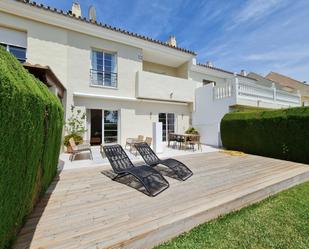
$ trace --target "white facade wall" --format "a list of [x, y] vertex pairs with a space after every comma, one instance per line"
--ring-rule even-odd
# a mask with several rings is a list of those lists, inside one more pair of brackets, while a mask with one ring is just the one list
[[230, 106], [236, 103], [236, 99], [235, 95], [215, 101], [213, 94], [213, 84], [210, 84], [203, 87], [196, 89], [195, 94], [195, 112], [193, 112], [193, 116], [192, 120], [193, 126], [198, 130], [201, 135], [201, 142], [204, 144], [212, 145], [217, 147], [221, 146], [220, 126], [220, 122], [224, 115], [230, 111]]
[[136, 77], [137, 81], [136, 82], [136, 86], [137, 92], [136, 90], [137, 97], [144, 98], [154, 99], [158, 99], [170, 101], [175, 101], [192, 103], [194, 100], [194, 92], [196, 87], [198, 87], [198, 82], [181, 78], [166, 75], [162, 75], [150, 72], [138, 71]]
[[[119, 114], [119, 142], [123, 144], [128, 137], [135, 137], [140, 134], [151, 137], [152, 122], [158, 122], [158, 113], [174, 113], [176, 117], [176, 132], [183, 132], [190, 126], [191, 112], [195, 110], [192, 119], [193, 126], [199, 130], [202, 136], [202, 142], [207, 144], [220, 145], [219, 123], [222, 118], [232, 104], [255, 105], [263, 107], [272, 107], [272, 103], [263, 102], [252, 99], [239, 98], [233, 95], [220, 99], [214, 99], [212, 85], [203, 86], [203, 80], [216, 82], [216, 87], [224, 87], [235, 79], [233, 74], [219, 70], [195, 65], [192, 59], [194, 55], [188, 54], [134, 37], [86, 23], [51, 12], [8, 0], [1, 0], [0, 5], [0, 35], [5, 35], [8, 43], [21, 43], [27, 47], [27, 62], [34, 64], [48, 65], [67, 89], [67, 93], [63, 102], [66, 110], [66, 119], [70, 113], [70, 106], [74, 105], [89, 113], [89, 109], [118, 110]], [[116, 54], [117, 70], [117, 88], [90, 86], [91, 53], [92, 49], [102, 50]], [[254, 80], [243, 78], [254, 85]], [[196, 94], [194, 102], [194, 92], [197, 87]], [[285, 106], [278, 103], [277, 107]]]
[[[175, 122], [176, 132], [183, 132], [189, 127], [189, 123], [191, 112], [191, 108], [188, 103], [162, 102], [154, 100], [150, 102], [136, 100], [137, 95], [136, 90], [136, 78], [137, 72], [143, 72], [143, 49], [108, 40], [57, 27], [5, 13], [0, 11], [0, 27], [4, 27], [8, 29], [21, 31], [26, 34], [27, 52], [26, 56], [29, 63], [33, 64], [48, 65], [66, 88], [67, 92], [64, 104], [66, 111], [66, 119], [70, 114], [70, 106], [75, 105], [80, 109], [86, 111], [90, 109], [117, 110], [119, 114], [118, 133], [118, 142], [124, 144], [127, 137], [136, 137], [137, 135], [152, 136], [152, 122], [158, 122], [158, 113], [175, 113], [176, 120]], [[118, 79], [117, 84], [117, 88], [112, 88], [96, 86], [90, 86], [91, 52], [92, 48], [116, 53]], [[75, 92], [89, 94], [119, 98], [114, 100], [98, 98], [88, 98], [74, 97]], [[195, 84], [190, 87], [190, 99], [179, 100], [193, 102]], [[187, 95], [188, 87], [176, 89], [181, 96]], [[184, 67], [179, 68], [175, 68], [175, 72], [184, 75], [183, 69]], [[128, 101], [119, 100], [122, 98], [132, 99]], [[160, 80], [152, 82], [161, 84]], [[171, 70], [169, 66], [166, 70]], [[162, 69], [166, 66], [161, 65]]]
[[[82, 106], [86, 109], [117, 110], [120, 115], [120, 118], [118, 122], [119, 132], [119, 143], [124, 144], [127, 138], [136, 137], [142, 135], [152, 137], [152, 122], [158, 122], [158, 113], [175, 113], [175, 124], [176, 132], [183, 133], [188, 127], [191, 114], [188, 104], [170, 104], [151, 102], [141, 100], [135, 101], [124, 101], [126, 100], [119, 101], [96, 98], [92, 98], [74, 97], [74, 104], [77, 106]], [[89, 132], [86, 138], [89, 139]]]
[[189, 78], [197, 82], [199, 82], [199, 87], [202, 86], [203, 86], [203, 80], [207, 80], [211, 81], [216, 82], [216, 85], [223, 85], [227, 83], [227, 78], [222, 77], [225, 75], [221, 75], [221, 77], [219, 77], [217, 73], [215, 76], [212, 72], [206, 73], [206, 72], [204, 73], [192, 71], [190, 71]]

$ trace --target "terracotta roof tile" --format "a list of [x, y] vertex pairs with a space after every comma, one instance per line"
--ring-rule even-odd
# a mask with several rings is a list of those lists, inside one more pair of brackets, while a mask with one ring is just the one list
[[309, 89], [309, 86], [305, 84], [304, 83], [297, 80], [291, 78], [287, 76], [279, 74], [279, 73], [274, 72], [270, 72], [265, 78], [266, 78], [273, 81], [278, 83], [283, 86], [289, 87], [293, 89], [299, 89], [299, 87], [308, 87]]
[[28, 0], [15, 0], [15, 1], [26, 4], [30, 6], [36, 7], [42, 9], [59, 14], [78, 20], [103, 28], [111, 30], [141, 39], [154, 43], [158, 44], [186, 53], [194, 55], [196, 55], [196, 53], [187, 49], [173, 46], [168, 44], [169, 43], [165, 42], [142, 35], [119, 28], [99, 22], [90, 20], [85, 17], [76, 17], [71, 11], [65, 12], [62, 10], [41, 4], [37, 4], [36, 2]]

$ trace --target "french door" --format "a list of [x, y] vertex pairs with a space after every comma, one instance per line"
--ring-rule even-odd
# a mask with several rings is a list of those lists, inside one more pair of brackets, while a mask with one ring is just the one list
[[166, 141], [168, 133], [174, 133], [175, 131], [175, 114], [173, 113], [159, 113], [159, 122], [162, 122], [162, 137], [163, 141]]
[[118, 141], [118, 111], [104, 110], [104, 129], [103, 133], [104, 143], [117, 143]]
[[90, 141], [91, 145], [99, 145], [103, 143], [105, 144], [108, 143], [117, 143], [118, 141], [118, 111], [110, 110], [91, 109], [90, 112], [91, 119], [90, 126]]

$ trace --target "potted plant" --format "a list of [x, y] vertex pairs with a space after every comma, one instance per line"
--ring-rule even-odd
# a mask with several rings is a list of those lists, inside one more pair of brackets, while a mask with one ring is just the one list
[[195, 128], [191, 127], [189, 128], [185, 131], [186, 134], [190, 134], [199, 135], [199, 133]]
[[83, 141], [83, 136], [86, 131], [85, 126], [85, 122], [86, 116], [84, 112], [83, 112], [79, 109], [76, 110], [76, 107], [72, 105], [71, 108], [71, 115], [69, 119], [67, 121], [65, 125], [65, 129], [67, 134], [64, 138], [64, 145], [66, 146], [68, 154], [72, 152], [72, 149], [69, 142], [70, 138], [73, 138], [76, 144], [77, 145], [82, 143]]

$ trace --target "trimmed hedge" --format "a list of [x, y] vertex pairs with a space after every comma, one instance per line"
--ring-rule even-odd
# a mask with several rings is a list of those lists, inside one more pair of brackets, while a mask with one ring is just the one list
[[293, 161], [303, 163], [309, 163], [309, 107], [298, 107], [300, 108], [281, 109], [281, 110], [257, 112], [243, 112], [229, 113], [225, 115], [221, 122], [221, 137], [223, 145], [226, 149], [236, 150], [258, 155]]
[[57, 97], [52, 94], [45, 85], [28, 73], [17, 60], [16, 58], [1, 48], [0, 51], [0, 248], [8, 248], [18, 231], [22, 223], [24, 218], [32, 209], [39, 195], [46, 190], [56, 173], [60, 149], [63, 124], [63, 109]]
[[251, 112], [264, 111], [275, 110], [273, 109], [266, 108], [256, 107], [244, 106], [240, 105], [236, 105], [236, 106], [231, 107], [232, 112]]

